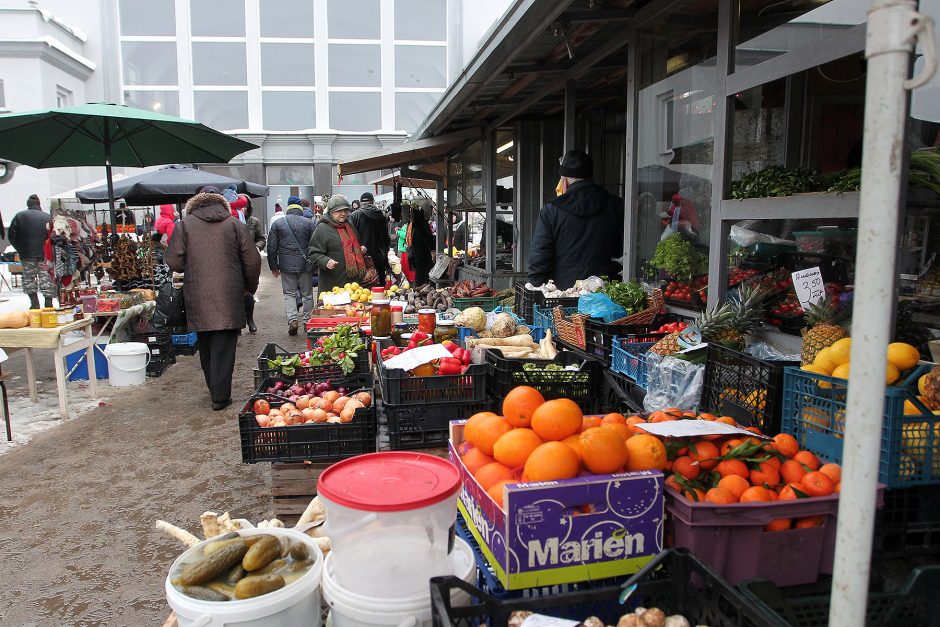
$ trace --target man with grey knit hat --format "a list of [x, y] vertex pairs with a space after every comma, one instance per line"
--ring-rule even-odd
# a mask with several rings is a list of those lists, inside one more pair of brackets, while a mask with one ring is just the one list
[[[272, 223], [267, 240], [268, 263], [274, 277], [281, 279], [282, 288], [288, 322], [288, 334], [292, 336], [296, 335], [301, 324], [308, 319], [313, 307], [312, 280], [313, 263], [307, 259], [307, 247], [314, 230], [314, 221], [304, 217], [300, 197], [292, 196], [288, 200], [288, 207], [284, 218]], [[299, 319], [296, 295], [299, 291], [303, 309], [303, 320]]]
[[44, 248], [49, 231], [50, 215], [42, 210], [40, 200], [36, 194], [31, 194], [27, 200], [27, 209], [16, 214], [11, 223], [8, 236], [11, 244], [18, 253], [23, 266], [23, 290], [29, 297], [31, 309], [40, 309], [37, 291], [43, 294], [46, 307], [51, 307], [54, 294], [52, 280], [45, 257]]

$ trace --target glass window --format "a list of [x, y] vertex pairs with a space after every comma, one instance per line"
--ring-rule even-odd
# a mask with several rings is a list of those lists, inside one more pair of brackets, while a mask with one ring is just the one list
[[421, 46], [399, 45], [395, 47], [395, 81], [397, 87], [438, 87], [443, 88], [447, 87], [446, 74], [446, 48], [439, 46]]
[[248, 127], [248, 96], [246, 91], [194, 91], [195, 119], [217, 130], [244, 129]]
[[311, 129], [316, 127], [315, 92], [280, 92], [264, 91], [262, 96], [263, 126], [265, 130], [274, 131]]
[[176, 35], [175, 26], [175, 0], [119, 0], [120, 26], [121, 34], [125, 36], [172, 36]]
[[[640, 78], [637, 107], [638, 112], [637, 157], [637, 201], [638, 208], [637, 267], [650, 279], [663, 278], [662, 269], [651, 267], [647, 262], [653, 258], [657, 245], [675, 213], [679, 210], [679, 228], [707, 258], [711, 204], [711, 185], [714, 155], [714, 111], [716, 100], [717, 5], [703, 5], [695, 11], [683, 6], [684, 18], [680, 25], [673, 24], [666, 18], [641, 31], [638, 49]], [[684, 276], [675, 279], [688, 283], [692, 277]]]
[[309, 0], [263, 0], [260, 4], [260, 33], [262, 37], [305, 37], [312, 38], [314, 34], [314, 3]]
[[376, 92], [331, 92], [329, 97], [330, 107], [330, 128], [335, 130], [358, 131], [374, 131], [381, 128], [381, 94]]
[[266, 185], [310, 186], [314, 185], [314, 170], [313, 166], [307, 165], [266, 165]]
[[440, 93], [412, 92], [401, 92], [395, 94], [396, 114], [396, 130], [403, 130], [409, 132], [416, 130], [424, 120], [431, 109], [440, 97]]
[[126, 41], [121, 44], [122, 53], [123, 79], [125, 85], [178, 85], [176, 42], [136, 42]]
[[[835, 33], [865, 22], [867, 10], [872, 6], [867, 0], [824, 0], [820, 2], [794, 3], [768, 3], [764, 0], [743, 0], [740, 7], [739, 28], [739, 40], [735, 52], [735, 69], [740, 70], [794, 50], [823, 42]], [[808, 11], [813, 5], [818, 8]]]
[[379, 0], [328, 0], [328, 37], [334, 39], [380, 39], [380, 5]]
[[245, 43], [192, 42], [192, 53], [193, 81], [195, 85], [218, 85], [241, 86], [247, 84], [246, 60]]
[[329, 49], [329, 86], [334, 87], [379, 87], [381, 83], [381, 49], [378, 45], [342, 44], [330, 44]]
[[269, 86], [313, 86], [315, 82], [314, 44], [286, 43], [261, 43], [261, 73], [262, 85]]
[[175, 91], [124, 91], [124, 103], [129, 106], [141, 109], [150, 110], [159, 113], [177, 116], [179, 115], [179, 94]]
[[190, 0], [191, 32], [192, 36], [245, 37], [245, 0]]
[[402, 40], [429, 40], [442, 41], [446, 40], [446, 2], [439, 0], [395, 0], [395, 39]]

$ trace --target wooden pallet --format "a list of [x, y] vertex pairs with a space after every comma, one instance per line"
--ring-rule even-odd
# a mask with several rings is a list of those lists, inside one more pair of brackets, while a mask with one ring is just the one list
[[294, 525], [318, 491], [316, 489], [318, 476], [332, 463], [302, 463], [271, 463], [272, 485], [271, 491], [275, 516], [289, 526]]

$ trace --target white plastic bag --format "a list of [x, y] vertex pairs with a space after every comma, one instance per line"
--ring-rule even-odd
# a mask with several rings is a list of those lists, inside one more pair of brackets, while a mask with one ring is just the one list
[[693, 410], [698, 407], [703, 388], [704, 372], [704, 364], [696, 364], [669, 356], [661, 356], [656, 353], [650, 352], [646, 354], [648, 373], [648, 382], [647, 391], [644, 401], [644, 409], [649, 412], [657, 411], [672, 407], [684, 410]]

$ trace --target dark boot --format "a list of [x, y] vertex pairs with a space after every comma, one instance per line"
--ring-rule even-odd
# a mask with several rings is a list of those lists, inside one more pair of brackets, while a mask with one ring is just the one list
[[30, 309], [40, 309], [40, 306], [38, 296], [35, 292], [28, 294], [30, 302]]
[[254, 334], [257, 332], [257, 327], [253, 319], [253, 315], [255, 304], [254, 296], [250, 294], [244, 296], [245, 309], [247, 321], [247, 325], [249, 333]]
[[48, 308], [53, 307], [53, 301], [52, 297], [45, 296], [45, 307]]

